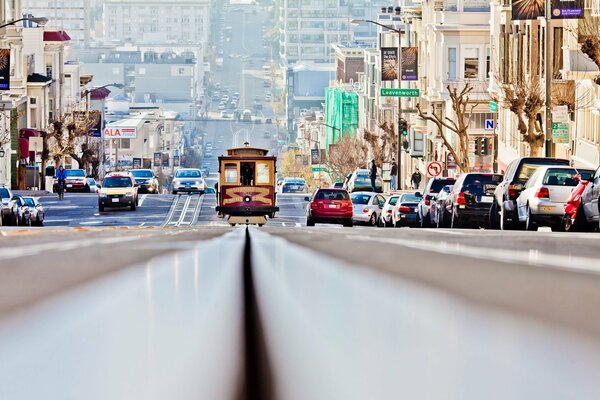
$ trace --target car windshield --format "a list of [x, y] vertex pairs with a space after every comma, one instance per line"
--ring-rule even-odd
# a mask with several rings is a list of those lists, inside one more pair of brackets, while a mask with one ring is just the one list
[[372, 195], [364, 194], [353, 194], [351, 197], [352, 203], [358, 205], [364, 205], [368, 204], [370, 199], [371, 199]]
[[449, 178], [451, 179], [438, 179], [433, 181], [430, 191], [430, 193], [439, 193], [439, 191], [443, 189], [443, 187], [447, 185], [455, 183], [455, 179]]
[[197, 170], [180, 170], [176, 172], [175, 177], [178, 178], [201, 178], [202, 176], [201, 171]]
[[24, 204], [30, 207], [35, 207], [35, 202], [33, 198], [23, 198]]
[[399, 197], [397, 196], [392, 196], [394, 197], [390, 197], [389, 201], [388, 199], [388, 204], [393, 206], [396, 205]]
[[85, 172], [82, 170], [66, 170], [67, 176], [68, 177], [85, 177]]
[[535, 163], [536, 162], [523, 163], [517, 177], [518, 180], [523, 182], [527, 182], [529, 179], [537, 169], [541, 166], [547, 165], [551, 163], [549, 162], [543, 163], [545, 162], [539, 161], [541, 162]]
[[9, 189], [4, 188], [0, 188], [0, 197], [3, 198], [10, 198], [10, 194], [8, 190]]
[[132, 185], [131, 179], [128, 177], [107, 177], [104, 181], [104, 187], [107, 188], [114, 188], [131, 187]]
[[336, 190], [323, 190], [323, 189], [318, 191], [315, 197], [315, 199], [320, 200], [349, 200], [349, 196], [347, 192], [346, 191]]
[[567, 186], [572, 187], [577, 186], [579, 182], [576, 177], [578, 173], [576, 169], [549, 168], [546, 172], [546, 174], [543, 181], [543, 185], [552, 186]]
[[416, 194], [405, 194], [401, 196], [401, 203], [408, 202], [418, 202], [422, 199], [420, 197], [415, 195]]
[[142, 170], [132, 170], [131, 172], [134, 177], [137, 178], [151, 178], [153, 177], [153, 173], [152, 171]]

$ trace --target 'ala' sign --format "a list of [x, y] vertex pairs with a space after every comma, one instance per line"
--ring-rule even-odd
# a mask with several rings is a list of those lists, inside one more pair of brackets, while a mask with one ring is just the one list
[[105, 128], [104, 135], [105, 139], [135, 139], [137, 136], [137, 130], [134, 128]]

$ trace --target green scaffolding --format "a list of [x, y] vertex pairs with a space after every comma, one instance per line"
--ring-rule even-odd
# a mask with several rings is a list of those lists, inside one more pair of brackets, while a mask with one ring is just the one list
[[356, 135], [358, 127], [358, 95], [354, 92], [348, 92], [342, 88], [326, 88], [325, 93], [325, 114], [326, 136], [326, 151], [330, 144], [335, 144], [343, 137]]

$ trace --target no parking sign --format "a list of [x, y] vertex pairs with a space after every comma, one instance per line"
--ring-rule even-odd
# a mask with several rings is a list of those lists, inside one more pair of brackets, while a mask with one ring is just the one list
[[427, 175], [430, 177], [437, 177], [441, 175], [443, 171], [443, 167], [441, 163], [436, 161], [435, 161], [427, 163], [427, 169], [426, 167]]

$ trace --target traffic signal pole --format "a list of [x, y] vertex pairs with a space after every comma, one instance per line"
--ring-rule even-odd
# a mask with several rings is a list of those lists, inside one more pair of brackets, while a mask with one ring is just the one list
[[[397, 187], [399, 190], [403, 190], [404, 184], [402, 177], [402, 127], [401, 129], [402, 121], [402, 97], [398, 97], [398, 120], [397, 124], [398, 128], [397, 149], [398, 168], [397, 183]], [[401, 88], [402, 86], [402, 81], [401, 77], [402, 71], [402, 45], [401, 43], [402, 33], [401, 29], [396, 30], [398, 37], [398, 61], [398, 87]]]

